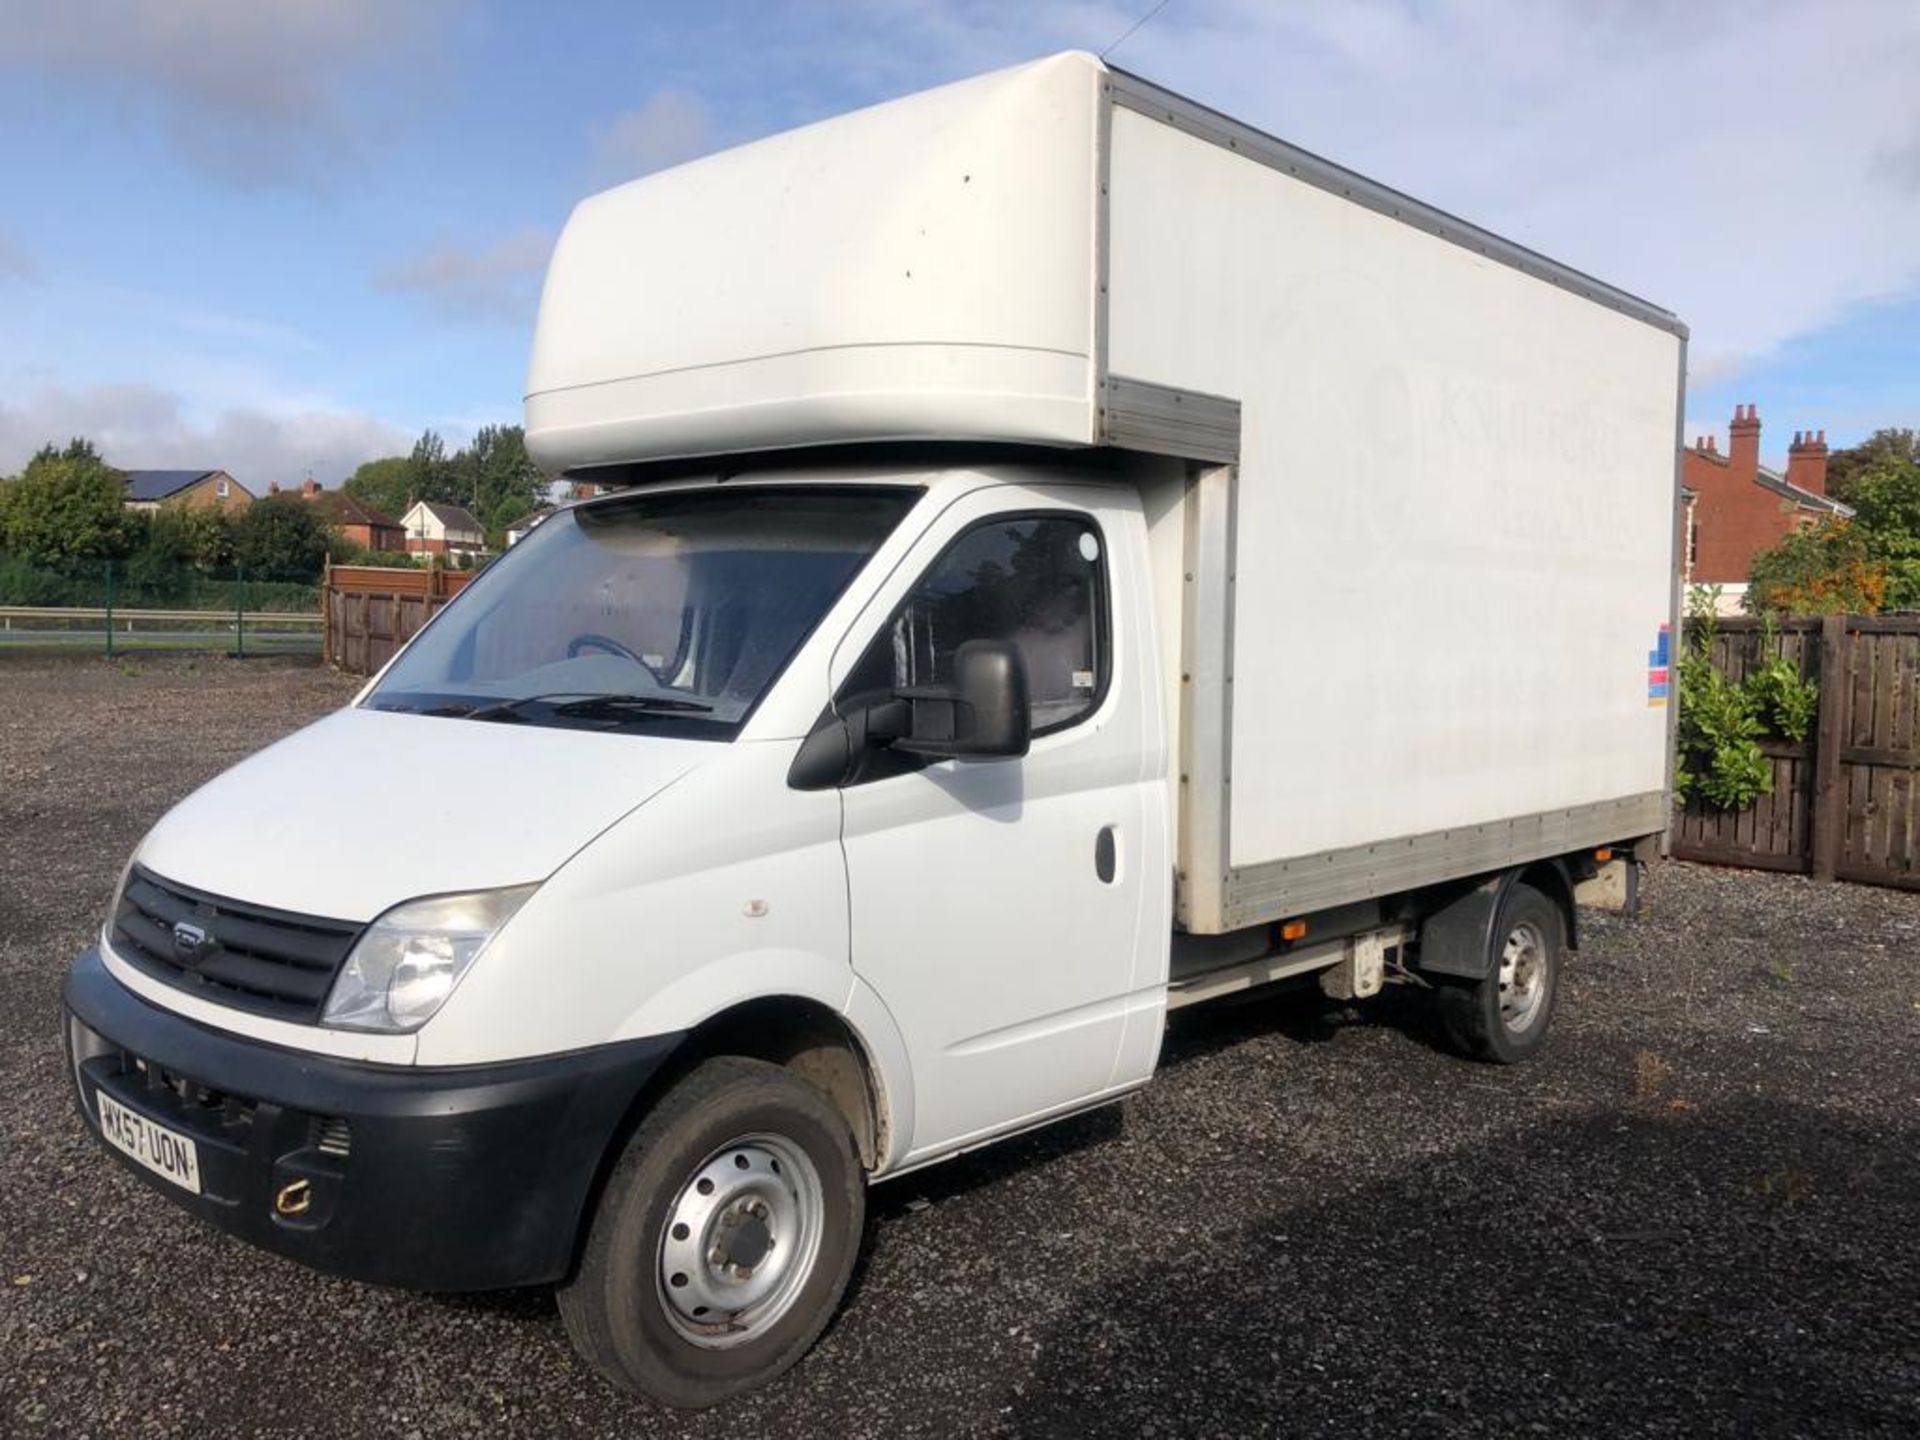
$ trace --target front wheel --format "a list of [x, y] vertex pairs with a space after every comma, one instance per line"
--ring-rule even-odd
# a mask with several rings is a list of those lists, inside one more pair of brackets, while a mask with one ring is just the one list
[[824, 1329], [845, 1290], [856, 1257], [864, 1219], [865, 1181], [845, 1119], [820, 1092], [779, 1065], [725, 1056], [705, 1061], [667, 1092], [637, 1131], [616, 1164], [598, 1204], [575, 1277], [557, 1291], [561, 1315], [577, 1351], [612, 1383], [680, 1407], [701, 1408], [769, 1382], [800, 1358]]
[[1507, 890], [1493, 928], [1486, 976], [1478, 980], [1438, 979], [1433, 993], [1449, 1040], [1456, 1049], [1471, 1058], [1502, 1064], [1514, 1064], [1531, 1056], [1544, 1042], [1557, 997], [1565, 931], [1560, 910], [1547, 896], [1527, 885], [1516, 883]]

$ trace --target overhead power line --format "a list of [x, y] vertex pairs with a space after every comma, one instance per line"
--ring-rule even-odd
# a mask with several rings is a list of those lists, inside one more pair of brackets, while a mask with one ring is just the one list
[[1098, 53], [1103, 61], [1163, 10], [1172, 0], [1160, 0], [1130, 25], [1122, 33]]

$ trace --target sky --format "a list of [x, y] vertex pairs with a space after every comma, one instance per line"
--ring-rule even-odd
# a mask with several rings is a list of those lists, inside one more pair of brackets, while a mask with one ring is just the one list
[[[432, 427], [456, 445], [483, 423], [516, 423], [541, 272], [554, 237], [579, 197], [646, 172], [855, 107], [1069, 47], [1102, 51], [1152, 8], [1152, 0], [700, 0], [548, 0], [0, 0], [0, 475], [47, 441], [88, 435], [121, 467], [223, 467], [257, 491], [312, 475], [329, 485]], [[1110, 53], [1113, 62], [1674, 310], [1692, 327], [1687, 434], [1722, 433], [1736, 402], [1760, 405], [1763, 456], [1781, 465], [1792, 430], [1823, 427], [1834, 445], [1920, 419], [1920, 7], [1910, 0], [1171, 0]]]

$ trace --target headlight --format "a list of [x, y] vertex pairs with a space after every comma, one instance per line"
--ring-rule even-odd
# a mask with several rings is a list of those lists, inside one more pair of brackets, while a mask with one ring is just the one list
[[529, 885], [506, 889], [427, 898], [406, 902], [385, 913], [360, 936], [335, 982], [325, 1008], [323, 1023], [344, 1028], [399, 1034], [417, 1029], [435, 1014], [488, 943], [538, 887]]

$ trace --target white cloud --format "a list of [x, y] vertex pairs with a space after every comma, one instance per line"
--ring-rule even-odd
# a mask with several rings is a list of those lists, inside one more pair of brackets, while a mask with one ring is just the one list
[[383, 290], [419, 294], [442, 313], [457, 318], [524, 322], [531, 314], [554, 237], [545, 229], [529, 226], [477, 251], [451, 242], [411, 259], [392, 263], [379, 271], [374, 279]]
[[108, 462], [124, 468], [223, 468], [256, 494], [264, 494], [275, 480], [284, 487], [298, 483], [310, 472], [325, 484], [335, 487], [364, 460], [408, 451], [414, 436], [397, 425], [373, 415], [308, 405], [279, 410], [253, 406], [229, 408], [204, 421], [195, 421], [181, 395], [140, 382], [71, 389], [52, 387], [37, 390], [10, 404], [0, 399], [0, 474], [15, 473], [40, 446], [78, 436], [92, 439]]
[[0, 17], [0, 64], [95, 86], [102, 101], [123, 106], [130, 98], [156, 107], [170, 136], [190, 161], [223, 179], [248, 187], [311, 183], [342, 155], [354, 153], [361, 131], [355, 119], [356, 99], [390, 97], [403, 87], [369, 84], [389, 72], [419, 83], [419, 50], [446, 6], [442, 0], [410, 0], [405, 6], [366, 0], [61, 0], [54, 4], [9, 5]]
[[607, 184], [618, 183], [689, 160], [713, 149], [717, 141], [710, 109], [698, 95], [686, 90], [669, 87], [657, 90], [640, 108], [622, 113], [597, 133], [594, 142], [594, 170]]

